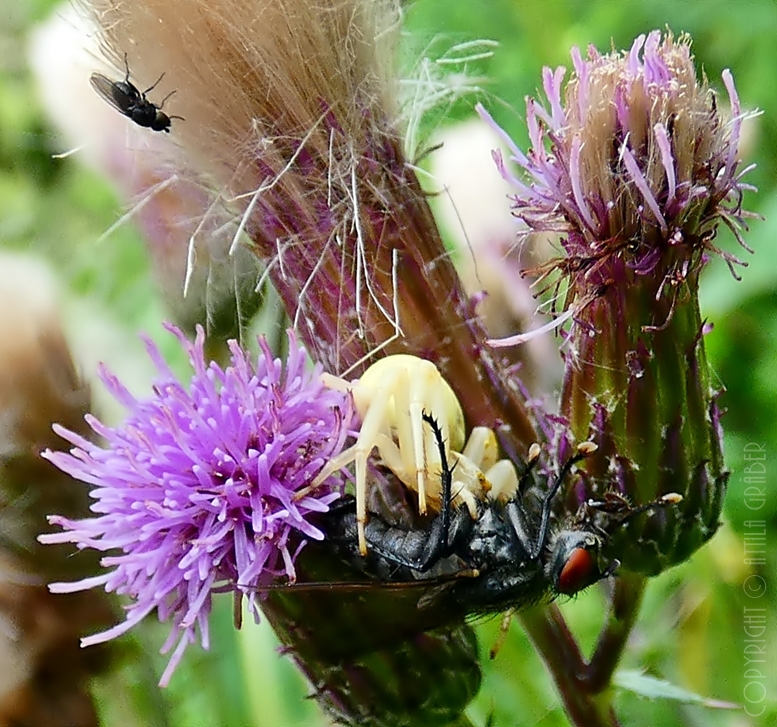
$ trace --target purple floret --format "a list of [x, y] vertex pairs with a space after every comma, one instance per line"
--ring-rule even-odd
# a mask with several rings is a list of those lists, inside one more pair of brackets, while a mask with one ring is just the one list
[[742, 192], [754, 189], [741, 180], [752, 167], [741, 168], [738, 151], [744, 114], [729, 70], [721, 75], [732, 109], [727, 122], [718, 111], [714, 94], [695, 78], [689, 39], [655, 31], [637, 38], [628, 54], [602, 54], [590, 46], [585, 58], [577, 47], [572, 51], [573, 73], [564, 85], [565, 68], [543, 69], [543, 89], [548, 100], [545, 106], [531, 97], [526, 100], [530, 148], [522, 151], [480, 105], [479, 113], [509, 148], [509, 158], [521, 171], [515, 175], [499, 150], [493, 156], [501, 175], [514, 186], [513, 213], [524, 223], [519, 240], [537, 232], [559, 235], [565, 256], [537, 270], [543, 275], [555, 269], [574, 279], [576, 297], [585, 305], [590, 298], [581, 293], [581, 275], [591, 289], [628, 280], [630, 270], [637, 276], [662, 275], [667, 288], [684, 281], [713, 254], [723, 257], [734, 273], [742, 261], [713, 244], [718, 223], [723, 222], [748, 252], [742, 233], [751, 214], [742, 209]]
[[79, 582], [51, 584], [52, 592], [73, 592], [99, 586], [131, 598], [126, 621], [107, 631], [83, 639], [82, 646], [99, 643], [123, 634], [156, 608], [160, 621], [171, 620], [174, 628], [162, 651], [176, 646], [160, 683], [167, 684], [187, 645], [198, 638], [204, 648], [208, 646], [208, 619], [213, 591], [233, 588], [248, 595], [255, 612], [256, 588], [279, 577], [295, 580], [294, 560], [306, 539], [322, 540], [323, 534], [309, 519], [312, 514], [325, 512], [342, 492], [338, 475], [297, 501], [294, 494], [308, 485], [325, 463], [342, 450], [351, 424], [352, 406], [349, 395], [322, 386], [319, 369], [306, 370], [306, 355], [290, 332], [290, 353], [285, 365], [273, 356], [264, 338], [259, 340], [261, 351], [254, 366], [235, 341], [230, 341], [231, 361], [226, 369], [204, 359], [204, 333], [200, 327], [193, 345], [177, 328], [167, 325], [187, 352], [193, 373], [188, 389], [178, 382], [155, 345], [146, 338], [146, 349], [159, 371], [151, 399], [136, 400], [114, 375], [102, 368], [99, 375], [113, 396], [130, 412], [122, 427], [110, 428], [90, 416], [87, 422], [106, 444], [101, 447], [56, 424], [55, 431], [75, 446], [69, 453], [47, 451], [42, 455], [71, 476], [92, 485], [94, 518], [73, 521], [56, 515], [49, 519], [65, 531], [40, 537], [41, 543], [75, 543], [78, 547], [115, 552], [101, 559], [108, 572]]
[[624, 570], [651, 576], [685, 559], [712, 536], [718, 527], [728, 474], [723, 456], [715, 380], [708, 366], [698, 294], [702, 269], [714, 255], [722, 256], [736, 276], [741, 261], [715, 243], [720, 226], [728, 227], [743, 248], [749, 250], [743, 236], [752, 214], [743, 208], [744, 192], [754, 189], [742, 179], [751, 168], [740, 161], [741, 124], [750, 114], [743, 111], [729, 70], [722, 73], [731, 111], [725, 115], [706, 79], [697, 77], [689, 36], [655, 31], [637, 38], [629, 51], [602, 54], [593, 47], [572, 50], [572, 71], [565, 81], [565, 68], [545, 69], [543, 77], [544, 102], [527, 98], [528, 147], [521, 150], [481, 107], [480, 114], [500, 135], [509, 154], [493, 153], [500, 172], [514, 187], [512, 212], [521, 222], [519, 241], [541, 232], [559, 252], [523, 274], [533, 277], [535, 289], [556, 316], [552, 322], [528, 332], [490, 342], [492, 346], [516, 345], [557, 327], [564, 341], [564, 377], [557, 414], [542, 427], [553, 462], [564, 463], [574, 454], [577, 443], [591, 441], [598, 446], [577, 468], [573, 487], [558, 514], [584, 512], [589, 500], [628, 498], [634, 504], [656, 503], [638, 519], [624, 520], [608, 534], [606, 547]]

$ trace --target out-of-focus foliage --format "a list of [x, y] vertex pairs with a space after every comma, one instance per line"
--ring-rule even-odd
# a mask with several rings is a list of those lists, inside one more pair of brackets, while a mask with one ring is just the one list
[[[659, 699], [651, 700], [621, 690], [617, 705], [625, 725], [777, 725], [777, 695], [774, 691], [777, 652], [777, 422], [777, 292], [777, 104], [773, 90], [777, 64], [777, 4], [771, 0], [687, 0], [572, 0], [568, 2], [537, 0], [418, 0], [407, 5], [403, 58], [408, 69], [418, 54], [474, 39], [498, 40], [493, 56], [470, 66], [481, 90], [431, 114], [425, 129], [468, 117], [475, 102], [480, 99], [519, 143], [525, 143], [523, 96], [538, 93], [542, 65], [568, 65], [571, 45], [628, 48], [636, 35], [665, 27], [693, 35], [696, 60], [727, 104], [719, 73], [731, 67], [744, 108], [765, 111], [748, 125], [749, 138], [743, 157], [759, 165], [749, 178], [761, 191], [747, 197], [745, 206], [766, 216], [766, 221], [754, 220], [748, 240], [756, 252], [737, 283], [721, 261], [712, 261], [702, 285], [703, 313], [715, 326], [706, 343], [719, 382], [728, 389], [724, 399], [727, 460], [732, 472], [722, 531], [689, 562], [652, 581], [622, 668], [639, 669], [702, 696], [747, 705], [750, 714]], [[135, 332], [157, 333], [165, 312], [154, 291], [144, 245], [129, 223], [98, 243], [98, 238], [124, 212], [107, 184], [79, 164], [78, 154], [56, 160], [56, 134], [43, 116], [25, 60], [26, 34], [54, 5], [46, 0], [0, 0], [0, 243], [5, 248], [30, 251], [49, 260], [69, 290], [68, 323], [86, 375], [103, 359], [140, 391], [150, 383]], [[215, 609], [210, 653], [190, 649], [167, 692], [159, 694], [153, 686], [165, 660], [156, 653], [164, 637], [152, 623], [140, 634], [121, 673], [96, 686], [106, 725], [132, 724], [127, 714], [143, 715], [138, 722], [176, 727], [320, 725], [325, 722], [314, 706], [303, 699], [307, 688], [290, 663], [276, 654], [272, 635], [264, 628], [233, 632], [231, 603], [226, 599]], [[487, 620], [480, 628], [485, 678], [481, 694], [469, 713], [476, 724], [553, 726], [567, 723], [542, 664], [516, 625], [493, 663], [487, 651], [497, 638], [498, 620]], [[604, 599], [595, 589], [563, 607], [585, 648], [590, 648], [601, 624]], [[748, 650], [744, 609], [764, 609], [763, 663], [754, 649]], [[766, 457], [764, 481], [747, 481], [747, 447], [761, 446]], [[718, 240], [723, 247], [741, 254], [725, 229]], [[753, 498], [753, 485], [765, 489], [764, 499]], [[743, 587], [763, 582], [763, 595]], [[759, 668], [767, 679], [752, 676]]]

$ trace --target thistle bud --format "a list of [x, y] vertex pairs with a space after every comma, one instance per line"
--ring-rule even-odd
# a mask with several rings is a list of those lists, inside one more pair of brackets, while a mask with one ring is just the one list
[[698, 299], [699, 273], [713, 254], [724, 258], [735, 275], [740, 261], [714, 244], [721, 221], [744, 248], [745, 213], [742, 209], [743, 175], [737, 153], [743, 116], [730, 71], [722, 72], [731, 107], [731, 119], [722, 118], [714, 91], [696, 77], [688, 38], [654, 32], [638, 38], [628, 52], [603, 54], [590, 47], [586, 59], [574, 48], [572, 76], [562, 89], [565, 68], [543, 72], [548, 108], [529, 98], [527, 117], [532, 148], [525, 154], [511, 143], [512, 158], [525, 172], [529, 182], [514, 177], [495, 153], [499, 169], [518, 187], [513, 209], [529, 230], [559, 234], [564, 254], [536, 272], [566, 294], [566, 312], [559, 321], [571, 320], [565, 343], [565, 373], [560, 410], [566, 425], [559, 442], [558, 459], [568, 456], [571, 443], [592, 439], [599, 447], [581, 466], [581, 475], [568, 504], [572, 508], [611, 492], [627, 497], [636, 507], [675, 492], [683, 496], [682, 502], [662, 502], [631, 519], [613, 534], [610, 545], [623, 567], [650, 575], [685, 559], [716, 532], [728, 475], [723, 462], [718, 395], [712, 384], [703, 338], [710, 328], [701, 318]]

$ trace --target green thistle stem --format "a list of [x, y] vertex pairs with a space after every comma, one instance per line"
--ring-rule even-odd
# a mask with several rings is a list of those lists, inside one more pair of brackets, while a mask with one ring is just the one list
[[601, 632], [593, 655], [582, 676], [587, 689], [590, 693], [600, 693], [608, 688], [613, 674], [617, 666], [638, 616], [647, 581], [645, 577], [625, 572], [615, 583], [614, 589], [610, 602], [607, 620]]
[[568, 717], [573, 724], [579, 727], [618, 727], [619, 723], [610, 705], [609, 692], [601, 692], [595, 695], [585, 687], [585, 682], [580, 677], [585, 671], [586, 667], [574, 637], [569, 630], [557, 606], [552, 605], [547, 607], [537, 607], [521, 613], [518, 618], [550, 672], [564, 705]]
[[[586, 474], [585, 496], [599, 497], [612, 488], [628, 496], [638, 506], [668, 493], [677, 492], [685, 498], [678, 507], [654, 509], [614, 533], [610, 543], [611, 555], [621, 561], [625, 569], [652, 575], [684, 559], [713, 535], [717, 527], [725, 476], [717, 418], [716, 393], [712, 390], [703, 339], [703, 327], [697, 298], [697, 272], [691, 273], [677, 290], [665, 282], [676, 261], [668, 260], [666, 267], [649, 276], [630, 275], [625, 269], [613, 270], [613, 278], [619, 280], [581, 311], [572, 334], [572, 347], [576, 354], [576, 364], [567, 366], [561, 410], [570, 422], [574, 440], [593, 439], [600, 448], [581, 465]], [[574, 508], [581, 493], [572, 492], [568, 505]]]

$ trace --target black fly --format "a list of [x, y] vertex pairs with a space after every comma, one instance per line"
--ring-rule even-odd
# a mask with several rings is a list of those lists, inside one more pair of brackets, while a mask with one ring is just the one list
[[149, 128], [155, 131], [164, 131], [169, 133], [171, 125], [171, 119], [178, 119], [185, 120], [180, 116], [169, 116], [161, 110], [164, 104], [175, 91], [171, 91], [158, 106], [146, 98], [146, 94], [153, 90], [164, 77], [164, 72], [152, 86], [142, 92], [129, 80], [129, 68], [126, 54], [124, 55], [126, 73], [123, 81], [112, 81], [104, 75], [97, 73], [91, 75], [90, 82], [95, 91], [107, 102], [122, 114], [140, 126]]
[[[554, 503], [567, 475], [595, 446], [587, 442], [566, 462], [546, 493], [530, 486], [539, 456], [539, 447], [533, 446], [517, 494], [507, 502], [484, 498], [474, 520], [468, 508], [452, 508], [452, 469], [447, 462], [443, 436], [436, 420], [424, 412], [423, 417], [434, 433], [440, 452], [443, 499], [439, 515], [416, 519], [414, 499], [394, 475], [376, 467], [365, 534], [369, 546], [367, 556], [360, 555], [355, 498], [343, 498], [317, 522], [325, 533], [325, 540], [308, 542], [296, 561], [297, 583], [272, 584], [262, 589], [262, 610], [279, 637], [314, 684], [316, 700], [340, 723], [354, 725], [453, 723], [477, 693], [481, 679], [477, 640], [466, 620], [473, 615], [519, 609], [550, 596], [575, 593], [614, 572], [619, 562], [604, 557], [612, 535], [634, 515], [678, 501], [679, 496], [667, 495], [647, 505], [632, 507], [622, 496], [610, 492], [600, 501], [588, 501], [576, 515], [559, 522], [554, 515]], [[409, 665], [413, 677], [406, 679]]]
[[676, 504], [682, 497], [670, 494], [638, 507], [633, 507], [620, 495], [611, 492], [601, 501], [588, 500], [576, 515], [559, 526], [553, 516], [554, 501], [565, 479], [575, 465], [595, 449], [593, 443], [584, 443], [566, 462], [550, 487], [536, 506], [532, 507], [524, 490], [539, 456], [539, 448], [534, 446], [518, 494], [507, 502], [484, 500], [474, 521], [466, 508], [451, 510], [452, 471], [447, 462], [442, 434], [436, 420], [425, 412], [422, 416], [432, 429], [439, 447], [442, 465], [443, 509], [428, 527], [408, 530], [388, 523], [378, 517], [372, 517], [365, 527], [369, 548], [367, 557], [359, 556], [356, 515], [352, 501], [347, 500], [330, 512], [327, 524], [327, 540], [353, 565], [367, 575], [388, 583], [425, 585], [431, 590], [419, 605], [446, 613], [452, 619], [477, 613], [495, 612], [526, 607], [549, 596], [572, 595], [613, 573], [619, 565], [618, 560], [606, 560], [603, 552], [608, 544], [609, 534], [635, 516], [652, 508]]

